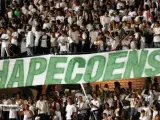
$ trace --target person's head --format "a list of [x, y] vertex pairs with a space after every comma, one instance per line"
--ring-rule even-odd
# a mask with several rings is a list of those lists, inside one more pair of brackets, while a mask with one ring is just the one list
[[1, 30], [3, 34], [6, 34], [7, 31], [6, 31], [5, 27], [1, 27]]
[[128, 87], [131, 88], [132, 86], [132, 82], [128, 82]]
[[109, 108], [109, 104], [107, 103], [106, 102], [104, 106], [105, 108], [106, 109], [108, 110]]
[[47, 100], [47, 95], [43, 95], [43, 100]]
[[16, 97], [17, 99], [21, 99], [21, 97], [19, 93], [17, 93]]
[[40, 101], [44, 100], [43, 99], [43, 95], [40, 95], [39, 98]]
[[68, 104], [70, 104], [71, 105], [73, 101], [72, 102], [72, 97], [70, 95], [67, 99]]
[[157, 8], [157, 4], [154, 2], [152, 2], [152, 8]]
[[158, 21], [156, 22], [155, 23], [155, 27], [160, 27], [160, 25]]
[[105, 88], [109, 88], [108, 84], [105, 84], [104, 86]]
[[144, 10], [148, 11], [150, 9], [149, 6], [150, 5], [145, 4], [144, 9]]
[[83, 97], [81, 96], [79, 96], [79, 101], [82, 102], [83, 102]]
[[97, 100], [97, 94], [95, 93], [93, 93], [93, 99], [96, 100]]
[[107, 10], [105, 13], [106, 18], [109, 14], [109, 12]]
[[141, 115], [144, 116], [145, 116], [145, 110], [141, 110]]
[[103, 113], [103, 119], [107, 119], [107, 114], [105, 113]]
[[148, 106], [147, 102], [143, 102], [142, 105], [142, 107], [148, 107]]
[[160, 120], [160, 116], [158, 115], [156, 115], [155, 120]]
[[32, 104], [31, 105], [33, 104], [33, 101], [30, 96], [28, 99], [28, 104]]
[[115, 117], [115, 120], [120, 120], [120, 117]]
[[25, 104], [24, 107], [25, 110], [29, 110], [29, 105], [27, 104]]

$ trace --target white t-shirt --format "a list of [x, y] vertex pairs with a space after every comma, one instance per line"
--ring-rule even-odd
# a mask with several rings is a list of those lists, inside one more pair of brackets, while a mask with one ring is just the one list
[[153, 111], [152, 115], [153, 113], [152, 118], [153, 119], [155, 119], [156, 115], [158, 115], [158, 111]]
[[39, 108], [41, 110], [38, 110], [38, 114], [46, 114], [48, 112], [46, 103], [43, 99], [42, 101], [38, 100], [36, 106], [36, 108]]
[[145, 115], [148, 119], [149, 118], [152, 116], [151, 109], [148, 107], [145, 107], [141, 108], [145, 111]]
[[9, 41], [8, 42], [9, 38], [9, 35], [7, 34], [2, 34], [1, 38], [3, 39], [7, 39], [7, 42], [6, 40], [2, 40], [2, 46], [3, 48], [8, 47]]
[[[86, 109], [87, 108], [87, 104], [84, 102], [78, 102], [78, 103], [77, 107], [81, 110], [81, 109]], [[82, 111], [79, 111], [78, 114], [82, 114], [88, 112], [86, 110], [82, 110]]]
[[[11, 41], [11, 43], [17, 46], [18, 44], [17, 39], [12, 38]], [[12, 37], [17, 37], [18, 39], [18, 32], [13, 32], [12, 35]]]
[[[95, 111], [98, 110], [98, 108], [100, 107], [100, 104], [99, 102], [98, 99], [96, 100], [93, 99], [91, 102], [94, 106], [92, 106], [91, 111]], [[94, 107], [94, 106], [97, 106], [97, 107]], [[97, 108], [97, 107], [99, 107]]]
[[104, 24], [109, 24], [111, 20], [111, 18], [109, 17], [101, 16], [100, 19], [101, 24], [104, 26], [106, 25]]
[[[10, 108], [9, 115], [9, 119], [14, 119], [15, 118], [16, 120], [17, 116], [17, 111], [18, 105], [10, 105], [13, 107]], [[14, 109], [14, 107], [15, 107], [15, 108]]]
[[69, 103], [66, 107], [66, 113], [67, 111], [66, 115], [66, 119], [68, 120], [72, 119], [71, 116], [74, 115], [72, 114], [78, 110], [76, 108], [75, 105], [71, 104], [73, 105], [69, 105]]
[[37, 30], [35, 33], [35, 46], [38, 46], [40, 37], [42, 36], [42, 32], [40, 31], [38, 32]]
[[140, 117], [139, 120], [149, 120], [145, 115], [144, 117]]
[[122, 21], [125, 22], [123, 21], [130, 22], [131, 20], [131, 16], [126, 16], [128, 15], [124, 16], [123, 15]]
[[154, 35], [155, 35], [153, 41], [154, 42], [160, 42], [160, 27], [155, 27], [154, 29], [153, 27]]
[[34, 116], [35, 114], [34, 110], [35, 112], [35, 108], [32, 104], [29, 108], [29, 110], [31, 110], [33, 114]]

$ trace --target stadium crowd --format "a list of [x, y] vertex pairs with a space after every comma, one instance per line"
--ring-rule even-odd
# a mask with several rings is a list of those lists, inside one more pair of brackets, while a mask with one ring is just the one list
[[[159, 0], [6, 0], [4, 4], [7, 7], [0, 17], [0, 34], [1, 58], [20, 57], [53, 54], [55, 55], [76, 54], [113, 51], [120, 50], [154, 48], [160, 48], [160, 10], [159, 6], [160, 2]], [[121, 88], [120, 83], [116, 81], [114, 90], [110, 90], [107, 83], [103, 89], [98, 86], [92, 88], [89, 84], [85, 89], [88, 97], [86, 98], [82, 91], [68, 91], [63, 92], [51, 91], [45, 95], [40, 95], [38, 99], [36, 100], [31, 97], [27, 98], [27, 100], [18, 94], [12, 98], [10, 98], [5, 95], [1, 102], [1, 119], [6, 120], [76, 120], [160, 120], [159, 112], [160, 110], [160, 92], [159, 85], [156, 78], [154, 79], [152, 84], [151, 78], [147, 78], [145, 86], [142, 90], [133, 90], [131, 81], [128, 83], [129, 89]]]
[[159, 116], [160, 106], [160, 91], [159, 84], [156, 78], [152, 79], [150, 78], [146, 78], [144, 88], [138, 89], [132, 87], [132, 82], [128, 82], [128, 87], [122, 89], [119, 82], [115, 82], [115, 89], [111, 90], [106, 83], [103, 88], [97, 85], [93, 87], [88, 84], [85, 87], [85, 95], [83, 90], [73, 90], [65, 89], [65, 91], [59, 91], [52, 90], [48, 91], [45, 95], [38, 95], [37, 100], [33, 98], [33, 96], [26, 98], [22, 97], [20, 92], [11, 98], [7, 97], [7, 95], [3, 95], [3, 99], [1, 101], [1, 113], [2, 120], [160, 120], [160, 114]]
[[0, 31], [1, 53], [1, 58], [12, 57], [19, 57], [39, 55], [50, 54], [71, 54], [88, 53], [109, 51], [122, 50], [134, 49], [155, 48], [160, 48], [160, 21], [159, 0], [6, 0], [4, 4], [6, 8], [0, 17]]

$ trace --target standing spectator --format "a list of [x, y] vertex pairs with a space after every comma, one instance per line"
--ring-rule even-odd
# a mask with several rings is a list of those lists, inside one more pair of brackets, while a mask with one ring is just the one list
[[36, 27], [35, 38], [35, 42], [34, 40], [35, 44], [34, 43], [35, 48], [34, 49], [35, 55], [38, 55], [40, 51], [39, 46], [38, 47], [40, 38], [42, 36], [42, 32], [39, 27]]
[[56, 37], [55, 38], [55, 33], [51, 33], [51, 40], [50, 38], [51, 46], [50, 53], [53, 54], [57, 55], [59, 53], [58, 48], [58, 41]]
[[[8, 97], [7, 95], [2, 96], [5, 98], [2, 100], [2, 104], [5, 105], [10, 105], [12, 102]], [[3, 108], [3, 117], [5, 120], [9, 120], [9, 111], [7, 109], [6, 110], [4, 106]]]
[[10, 38], [5, 29], [6, 28], [1, 28], [2, 30], [2, 34], [0, 39], [1, 43], [1, 57], [4, 58], [5, 57], [5, 53], [6, 53], [8, 58], [10, 56], [9, 53], [8, 47], [9, 43], [9, 40]]
[[78, 103], [77, 107], [78, 113], [78, 120], [86, 120], [86, 118], [87, 108], [88, 108], [86, 103], [83, 101], [83, 97], [82, 96], [79, 96], [78, 100], [79, 98], [77, 105]]
[[47, 107], [45, 101], [44, 102], [43, 97], [44, 96], [40, 95], [39, 99], [36, 104], [36, 108], [38, 109], [38, 115], [40, 118], [40, 120], [46, 120]]
[[34, 45], [34, 35], [32, 31], [31, 32], [31, 27], [29, 27], [28, 30], [28, 32], [26, 36], [26, 40], [27, 54], [29, 56], [33, 56], [34, 55], [33, 51]]
[[29, 105], [25, 105], [24, 107], [24, 111], [20, 111], [19, 113], [20, 115], [24, 115], [24, 116], [23, 120], [32, 120], [33, 116], [33, 114], [31, 110], [29, 110]]
[[[97, 98], [97, 94], [94, 93], [93, 96], [93, 101], [92, 99], [90, 104], [91, 106], [91, 116], [92, 120], [96, 120], [97, 119], [98, 120], [99, 118], [98, 119], [99, 115], [99, 111], [98, 111], [100, 107], [100, 103]], [[95, 119], [95, 117], [96, 117], [96, 118]]]
[[149, 120], [151, 119], [147, 118], [145, 110], [142, 110], [141, 113], [141, 118], [140, 116], [139, 120]]
[[51, 46], [50, 41], [50, 37], [51, 36], [47, 35], [47, 30], [43, 30], [43, 33], [39, 40], [39, 45], [38, 46], [40, 49], [40, 53], [41, 55], [45, 54], [49, 54], [50, 46]]
[[155, 49], [156, 48], [160, 48], [160, 23], [158, 22], [156, 22], [154, 27], [153, 30], [154, 36], [153, 41]]
[[11, 37], [11, 45], [10, 49], [11, 53], [11, 56], [17, 56], [19, 52], [18, 51], [18, 38], [19, 36], [17, 30], [16, 32], [16, 28], [12, 28], [13, 31]]
[[75, 105], [74, 106], [73, 101], [71, 97], [68, 97], [67, 101], [68, 103], [66, 107], [66, 120], [71, 120], [75, 118], [77, 114], [77, 109]]

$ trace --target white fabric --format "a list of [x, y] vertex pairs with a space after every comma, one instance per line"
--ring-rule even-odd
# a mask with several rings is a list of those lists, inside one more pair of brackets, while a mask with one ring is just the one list
[[47, 106], [44, 100], [40, 101], [39, 99], [36, 104], [36, 108], [40, 108], [38, 110], [38, 114], [46, 114], [48, 110], [47, 111]]
[[26, 47], [33, 47], [34, 45], [34, 35], [32, 31], [29, 31], [26, 38]]
[[16, 108], [15, 110], [15, 108], [11, 107], [9, 113], [9, 117], [10, 119], [14, 119], [15, 118], [16, 120], [17, 116], [17, 110], [16, 110], [17, 109], [18, 105], [11, 105], [15, 107], [16, 107]]
[[31, 115], [30, 111], [24, 111], [24, 116], [23, 120], [32, 120], [32, 118], [29, 118], [33, 116]]
[[[11, 41], [11, 43], [17, 46], [18, 44], [17, 39], [12, 38]], [[18, 39], [18, 32], [14, 32], [13, 34], [12, 32], [12, 37], [17, 37]]]
[[69, 105], [69, 103], [66, 107], [66, 119], [68, 119], [66, 120], [71, 119], [72, 114], [78, 110], [76, 108], [75, 105], [71, 104], [73, 105]]
[[1, 39], [8, 39], [6, 40], [2, 40], [2, 44], [1, 42], [2, 46], [0, 47], [5, 47], [3, 48], [8, 47], [9, 41], [9, 35], [7, 34], [2, 34]]
[[156, 28], [153, 28], [154, 34], [155, 35], [153, 39], [153, 42], [160, 42], [160, 27]]
[[42, 32], [40, 31], [38, 32], [37, 30], [35, 33], [35, 46], [38, 46], [40, 37], [42, 36]]
[[[93, 111], [98, 110], [98, 109], [100, 106], [100, 104], [98, 100], [94, 100], [94, 99], [90, 102], [95, 106], [91, 106], [91, 111]], [[98, 107], [95, 107], [96, 106]]]

